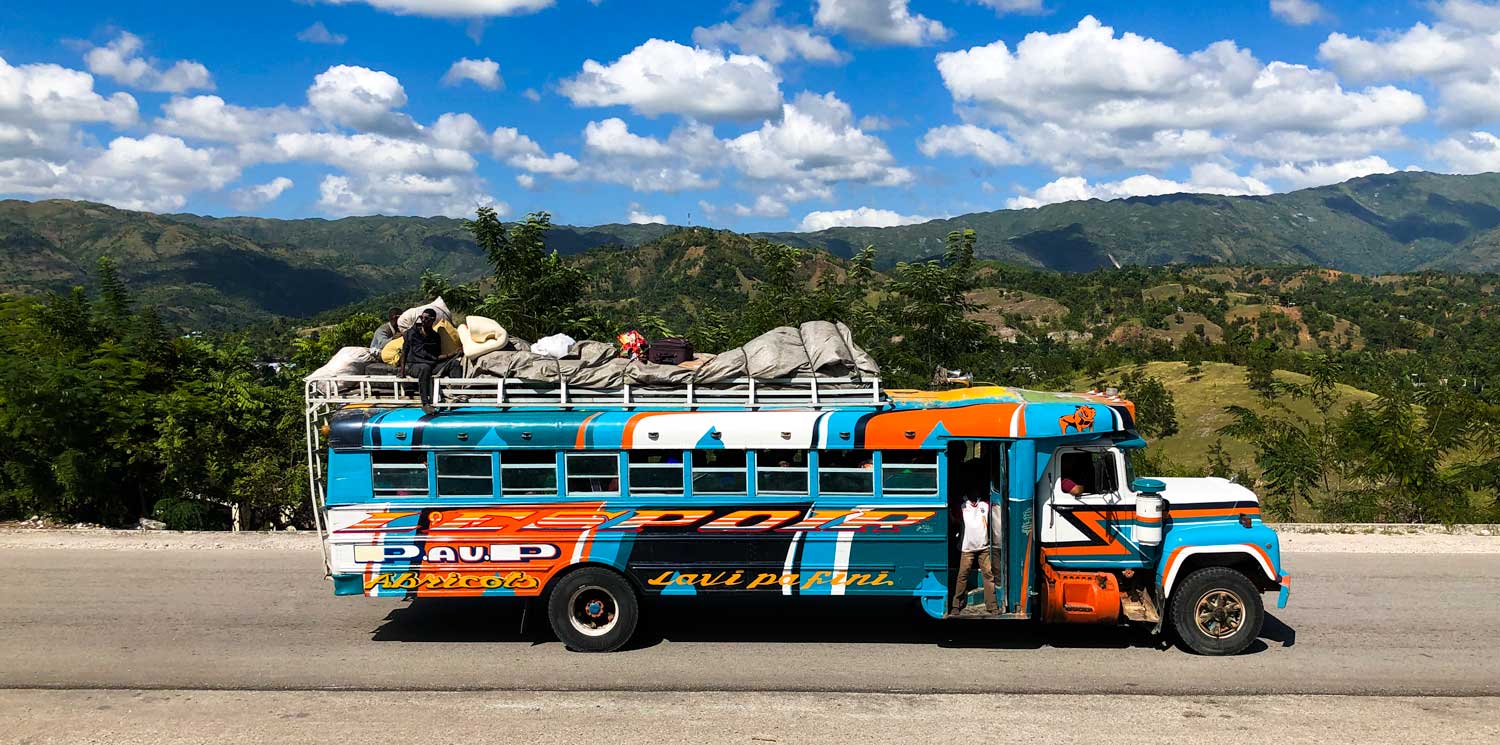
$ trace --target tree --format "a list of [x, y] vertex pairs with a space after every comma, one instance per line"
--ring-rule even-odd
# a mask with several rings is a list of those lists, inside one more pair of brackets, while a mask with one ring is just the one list
[[1174, 397], [1160, 379], [1132, 370], [1123, 376], [1120, 387], [1122, 394], [1134, 404], [1137, 430], [1148, 437], [1168, 437], [1179, 432]]
[[965, 364], [965, 357], [981, 349], [989, 338], [988, 327], [982, 322], [969, 318], [968, 314], [983, 308], [980, 304], [970, 299], [967, 293], [976, 286], [974, 248], [977, 234], [972, 230], [949, 232], [943, 259], [917, 263], [901, 263], [897, 265], [896, 276], [889, 284], [893, 299], [890, 307], [882, 309], [894, 322], [901, 338], [897, 352], [906, 356], [905, 374], [924, 381], [938, 366], [955, 367]]
[[516, 336], [532, 340], [558, 332], [586, 335], [596, 324], [582, 306], [588, 284], [588, 275], [545, 247], [545, 235], [552, 227], [549, 213], [532, 213], [507, 231], [492, 208], [482, 206], [465, 225], [491, 264], [494, 286], [490, 294], [479, 300], [474, 309], [477, 313], [497, 320]]

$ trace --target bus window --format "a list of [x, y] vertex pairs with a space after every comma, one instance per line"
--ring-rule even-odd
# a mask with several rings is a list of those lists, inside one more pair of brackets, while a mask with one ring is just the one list
[[809, 494], [808, 475], [808, 457], [806, 451], [788, 450], [766, 450], [757, 452], [756, 466], [757, 494], [796, 494], [805, 495]]
[[614, 453], [565, 453], [566, 484], [569, 495], [590, 494], [619, 494], [619, 456]]
[[480, 454], [438, 454], [437, 459], [437, 477], [438, 495], [443, 496], [490, 496], [493, 491], [493, 476], [490, 453]]
[[871, 496], [874, 492], [873, 452], [869, 451], [820, 451], [818, 468], [819, 492], [823, 495], [848, 495]]
[[930, 496], [938, 493], [937, 462], [937, 451], [901, 450], [899, 451], [882, 451], [882, 492], [888, 496]]
[[552, 451], [536, 451], [514, 450], [501, 453], [501, 487], [503, 496], [555, 495], [557, 493], [556, 456]]
[[1062, 453], [1059, 471], [1058, 490], [1065, 491], [1062, 486], [1063, 478], [1082, 486], [1082, 495], [1115, 493], [1118, 489], [1114, 454], [1109, 451], [1090, 450], [1088, 451], [1067, 451]]
[[683, 467], [681, 453], [677, 451], [631, 451], [629, 455], [629, 491], [633, 494], [682, 495], [684, 490]]
[[378, 497], [399, 497], [426, 496], [428, 492], [427, 456], [426, 452], [402, 451], [380, 451], [372, 454], [372, 476], [373, 494]]
[[692, 451], [692, 486], [694, 494], [736, 494], [743, 495], [747, 493], [746, 452], [739, 450], [715, 450]]

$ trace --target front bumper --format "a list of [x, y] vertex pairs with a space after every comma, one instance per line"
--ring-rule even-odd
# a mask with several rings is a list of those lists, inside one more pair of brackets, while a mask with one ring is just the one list
[[1289, 575], [1284, 575], [1279, 579], [1280, 589], [1277, 602], [1277, 608], [1283, 610], [1286, 606], [1289, 598], [1291, 579]]

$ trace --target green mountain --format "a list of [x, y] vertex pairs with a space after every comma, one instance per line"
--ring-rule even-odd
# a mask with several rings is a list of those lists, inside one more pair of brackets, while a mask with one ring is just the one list
[[[1365, 177], [1340, 184], [1263, 197], [1226, 197], [1190, 194], [1057, 204], [1035, 209], [988, 212], [892, 228], [838, 228], [811, 233], [766, 233], [752, 236], [847, 256], [865, 245], [875, 245], [880, 266], [937, 255], [948, 231], [970, 227], [977, 232], [979, 256], [1017, 265], [1078, 272], [1114, 265], [1212, 264], [1313, 265], [1370, 274], [1436, 269], [1476, 272], [1500, 270], [1500, 174], [1461, 176], [1408, 172]], [[171, 319], [211, 325], [241, 323], [271, 316], [306, 316], [368, 298], [413, 289], [422, 272], [429, 269], [463, 282], [483, 275], [488, 267], [457, 219], [406, 217], [283, 220], [133, 212], [90, 202], [0, 200], [0, 258], [6, 262], [0, 292], [38, 293], [88, 283], [99, 255], [114, 255], [127, 282]], [[548, 242], [563, 254], [591, 254], [583, 260], [600, 280], [639, 296], [670, 291], [672, 271], [708, 272], [727, 288], [745, 268], [750, 241], [735, 243], [737, 250], [659, 267], [642, 263], [656, 253], [633, 257], [617, 255], [686, 231], [671, 225], [609, 225], [590, 227], [558, 226]], [[644, 276], [633, 281], [614, 275], [629, 268]]]
[[970, 227], [978, 233], [978, 255], [1011, 263], [1067, 271], [1081, 271], [1117, 264], [1225, 263], [1267, 265], [1318, 265], [1346, 271], [1376, 274], [1435, 268], [1475, 271], [1500, 270], [1500, 251], [1466, 251], [1466, 243], [1479, 234], [1500, 227], [1500, 173], [1456, 176], [1419, 172], [1404, 172], [1363, 177], [1339, 184], [1268, 196], [1229, 197], [1191, 194], [1061, 203], [1034, 209], [978, 213], [913, 225], [885, 228], [835, 228], [808, 234], [780, 233], [767, 236], [797, 246], [818, 246], [844, 256], [866, 245], [875, 245], [883, 263], [940, 254], [944, 236], [950, 231]]

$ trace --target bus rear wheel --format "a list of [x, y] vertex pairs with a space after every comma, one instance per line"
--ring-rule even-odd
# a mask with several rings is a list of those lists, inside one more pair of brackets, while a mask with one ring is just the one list
[[587, 567], [568, 574], [561, 578], [553, 588], [548, 601], [548, 617], [555, 635], [571, 650], [585, 652], [605, 652], [614, 651], [625, 645], [633, 635], [639, 619], [639, 600], [632, 585], [618, 573], [598, 567]]
[[1225, 567], [1207, 567], [1188, 574], [1171, 594], [1170, 619], [1178, 638], [1185, 647], [1199, 654], [1214, 656], [1234, 655], [1244, 651], [1260, 634], [1264, 620], [1264, 609], [1259, 590], [1243, 573]]

